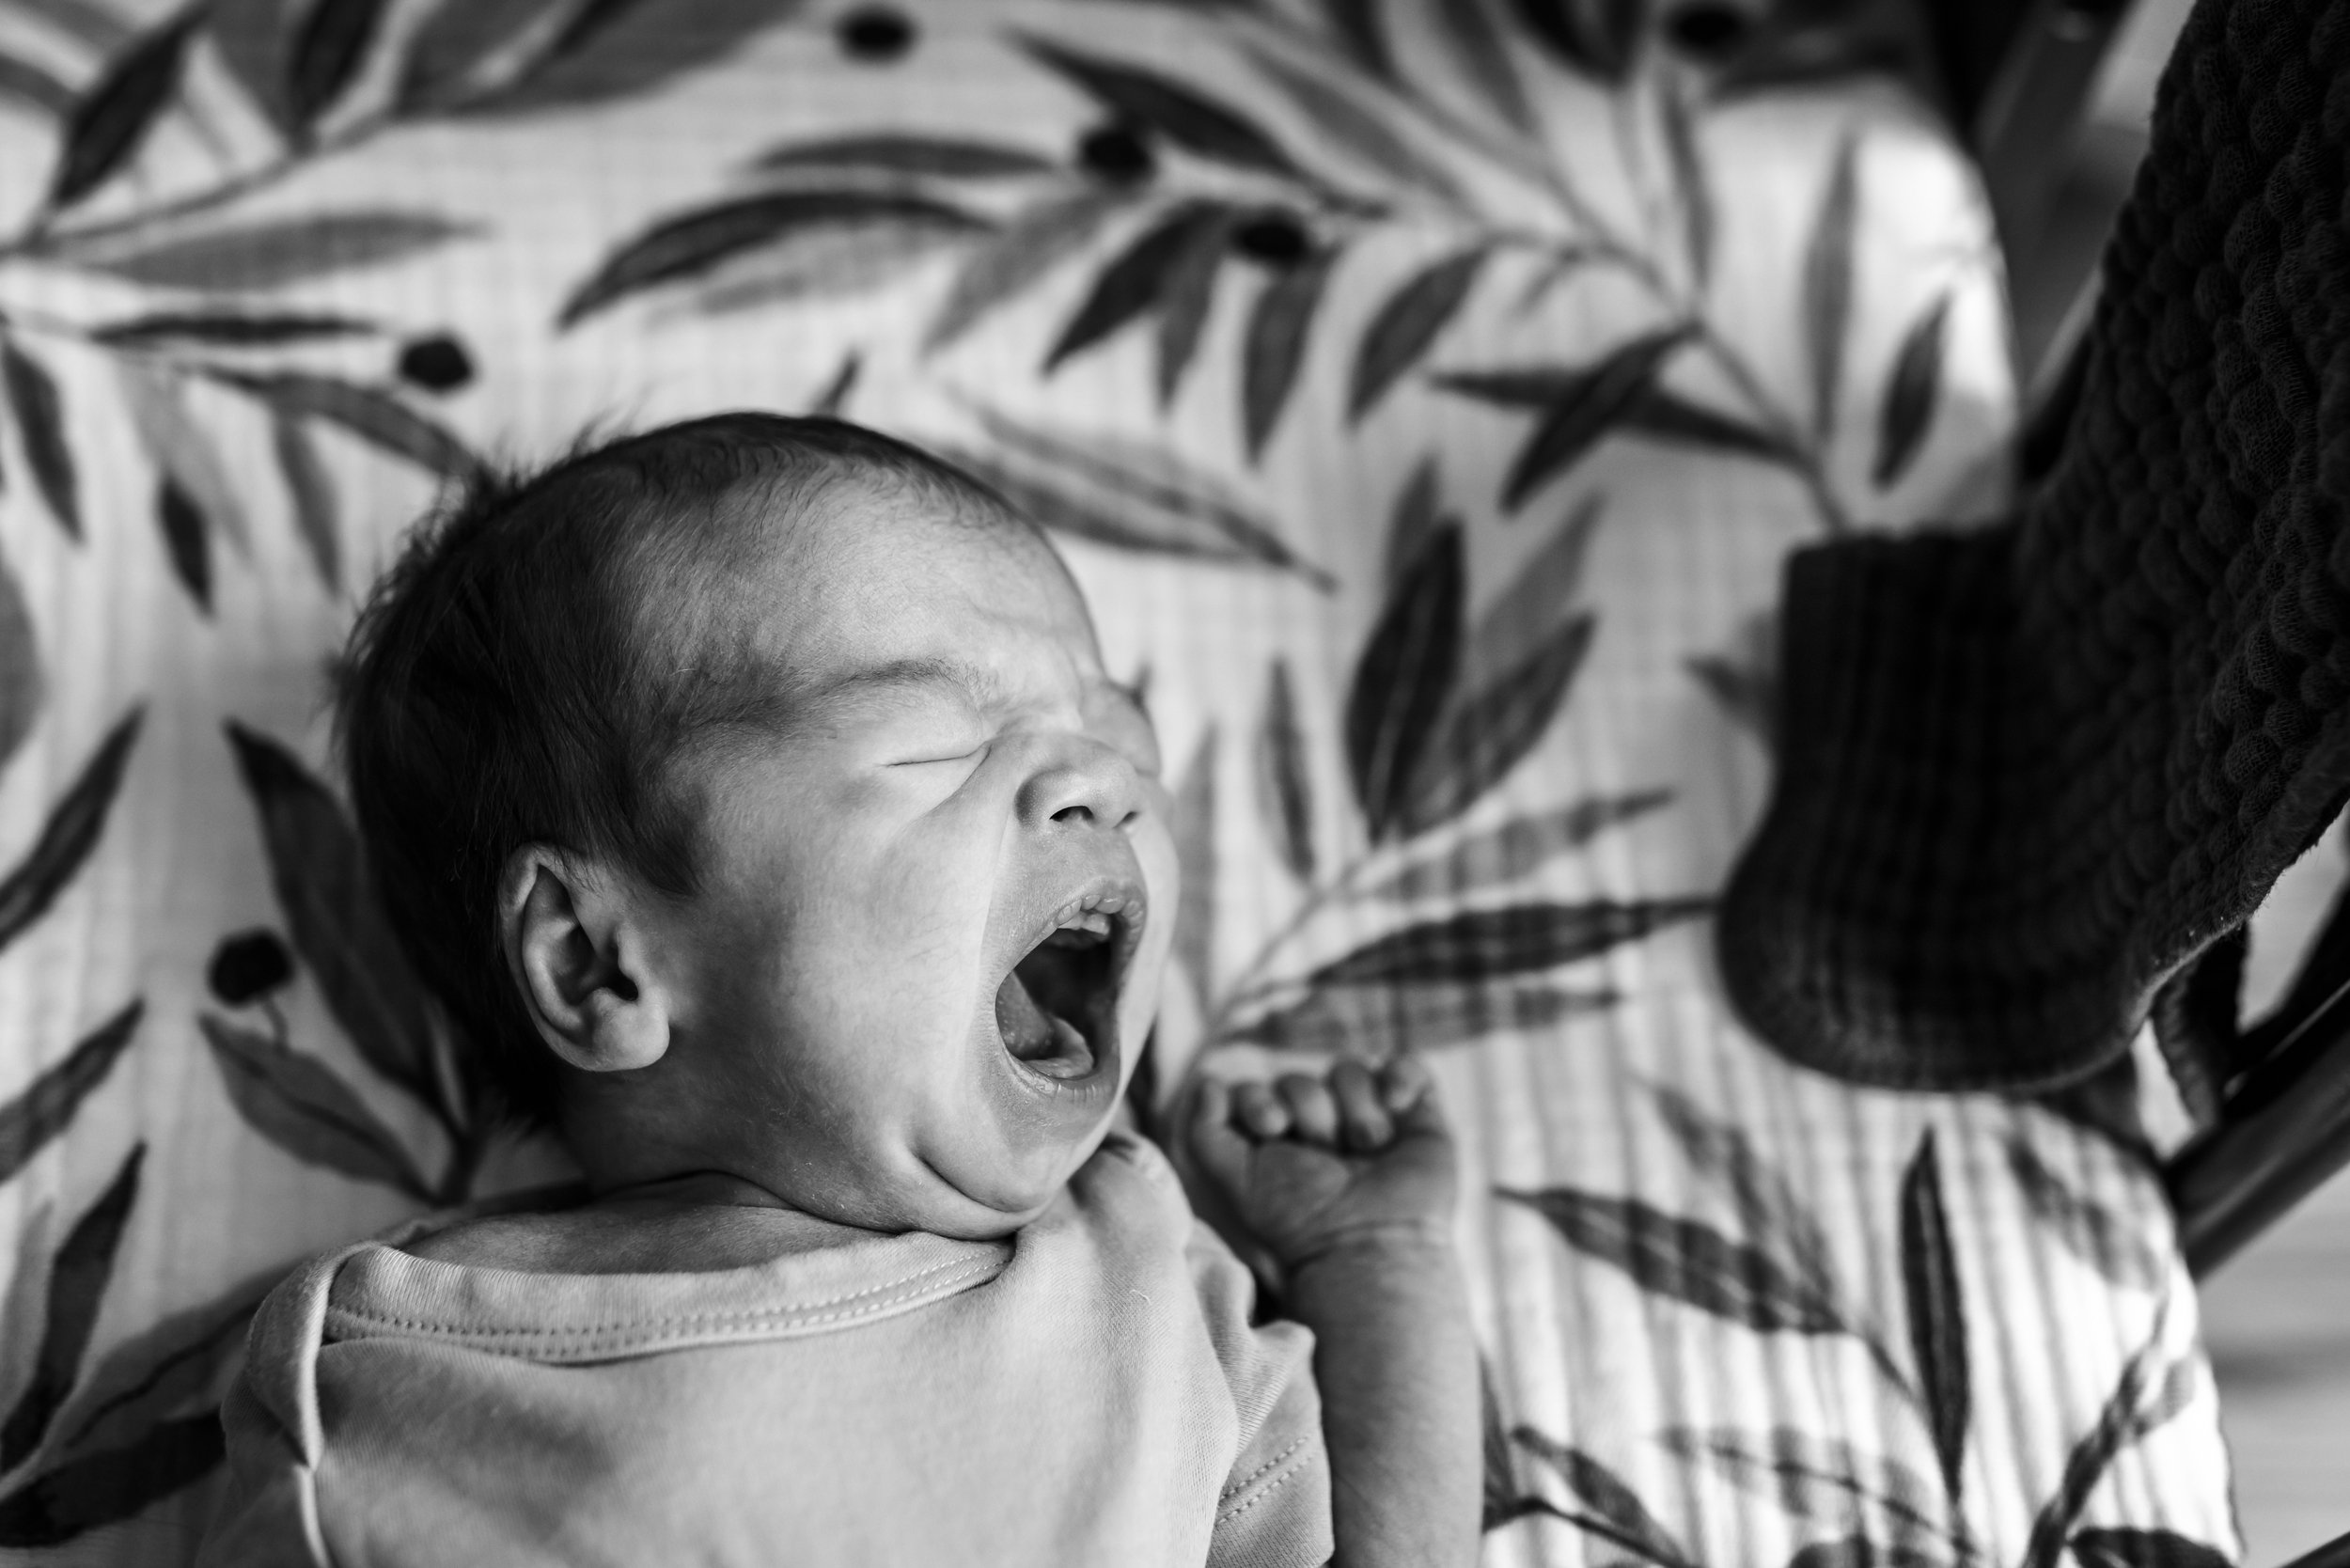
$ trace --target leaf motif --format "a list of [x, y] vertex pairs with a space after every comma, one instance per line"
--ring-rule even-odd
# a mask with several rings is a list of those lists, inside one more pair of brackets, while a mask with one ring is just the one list
[[1264, 712], [1257, 735], [1255, 762], [1259, 807], [1283, 864], [1302, 882], [1311, 884], [1317, 867], [1313, 836], [1312, 795], [1307, 748], [1286, 659], [1276, 658], [1269, 666]]
[[1450, 172], [1411, 143], [1376, 112], [1366, 109], [1341, 89], [1266, 51], [1251, 49], [1247, 55], [1257, 70], [1277, 85], [1322, 137], [1340, 148], [1365, 168], [1419, 188], [1449, 209], [1466, 210], [1469, 199]]
[[387, 0], [315, 0], [294, 36], [285, 88], [286, 101], [293, 121], [304, 128], [312, 127], [354, 81], [381, 27]]
[[5, 948], [39, 919], [80, 870], [102, 835], [140, 728], [142, 710], [134, 707], [110, 730], [63, 797], [51, 810], [33, 847], [0, 884], [0, 948]]
[[1019, 213], [998, 233], [976, 245], [958, 273], [924, 338], [923, 353], [933, 353], [960, 337], [988, 314], [1030, 287], [1065, 258], [1083, 248], [1098, 232], [1104, 221], [1131, 199], [1116, 190], [1089, 189], [1068, 196], [1050, 198]]
[[1009, 144], [903, 133], [883, 132], [847, 134], [779, 144], [756, 156], [750, 166], [760, 173], [780, 174], [805, 171], [856, 172], [964, 180], [1013, 178], [1052, 173], [1058, 165], [1047, 155]]
[[2009, 1168], [2033, 1214], [2071, 1251], [2115, 1286], [2150, 1291], [2170, 1278], [2170, 1264], [2126, 1219], [2077, 1191], [2043, 1162], [2035, 1151], [2021, 1137], [2010, 1137], [2005, 1145]]
[[2186, 1410], [2192, 1402], [2201, 1380], [2199, 1364], [2193, 1358], [2182, 1358], [2170, 1368], [2154, 1396], [2138, 1414], [2132, 1423], [2132, 1437], [2141, 1437], [2158, 1429]]
[[805, 8], [805, 0], [587, 0], [566, 8], [547, 42], [529, 33], [515, 68], [494, 80], [494, 89], [478, 92], [451, 107], [469, 116], [503, 116], [583, 107], [646, 94], [666, 83], [733, 55], [756, 34], [790, 19]]
[[1930, 1429], [1949, 1497], [1954, 1502], [1961, 1497], [1971, 1403], [1966, 1315], [1942, 1198], [1934, 1132], [1926, 1132], [1903, 1180], [1901, 1198], [1901, 1250], [1911, 1348]]
[[211, 440], [195, 421], [187, 404], [183, 376], [154, 365], [127, 358], [119, 367], [120, 383], [133, 425], [165, 482], [158, 491], [158, 510], [176, 572], [183, 582], [209, 609], [210, 573], [209, 532], [216, 528], [242, 550], [249, 550], [249, 536], [243, 510]]
[[1197, 224], [1186, 233], [1183, 247], [1167, 269], [1160, 292], [1162, 306], [1157, 344], [1157, 393], [1162, 411], [1170, 406], [1198, 345], [1213, 301], [1214, 290], [1236, 217], [1231, 209], [1221, 209], [1217, 220]]
[[1882, 406], [1878, 452], [1872, 477], [1876, 488], [1887, 489], [1899, 481], [1919, 450], [1932, 422], [1938, 396], [1947, 320], [1953, 297], [1947, 289], [1910, 328], [1900, 346]]
[[63, 209], [84, 198], [111, 178], [134, 153], [177, 90], [189, 35], [203, 10], [195, 6], [135, 39], [107, 64], [94, 84], [79, 98], [70, 114], [46, 201], [50, 210]]
[[1488, 370], [1434, 372], [1430, 380], [1440, 388], [1505, 408], [1541, 409], [1570, 392], [1588, 373], [1582, 368], [1568, 367], [1532, 366]]
[[1096, 278], [1094, 285], [1042, 362], [1042, 372], [1049, 375], [1062, 362], [1161, 305], [1177, 265], [1198, 249], [1205, 232], [1228, 224], [1230, 210], [1220, 203], [1188, 200], [1172, 207], [1130, 242]]
[[621, 299], [653, 287], [696, 277], [735, 256], [812, 230], [886, 220], [966, 233], [984, 227], [982, 219], [933, 198], [906, 192], [843, 190], [774, 192], [713, 204], [666, 218], [617, 248], [567, 300], [556, 320], [563, 330]]
[[136, 34], [133, 24], [117, 14], [107, 0], [14, 0], [14, 8], [35, 14], [51, 26], [95, 54], [111, 54]]
[[1761, 1435], [1673, 1426], [1658, 1435], [1659, 1444], [1688, 1462], [1708, 1464], [1735, 1484], [1759, 1497], [1773, 1497], [1787, 1513], [1847, 1528], [1856, 1521], [1858, 1501], [1870, 1502], [1902, 1525], [1937, 1535], [1947, 1535], [1940, 1505], [1929, 1482], [1898, 1461], [1863, 1452], [1841, 1441], [1782, 1426]]
[[1660, 1114], [1692, 1168], [1722, 1188], [1730, 1199], [1748, 1237], [1777, 1249], [1787, 1260], [1792, 1273], [1824, 1299], [1836, 1299], [1841, 1291], [1827, 1239], [1801, 1198], [1781, 1173], [1757, 1152], [1744, 1131], [1731, 1122], [1709, 1117], [1691, 1100], [1675, 1090], [1660, 1085], [1651, 1087]]
[[1386, 839], [1400, 823], [1413, 776], [1451, 695], [1459, 654], [1465, 572], [1463, 536], [1458, 523], [1438, 524], [1390, 599], [1357, 661], [1345, 708], [1343, 730], [1350, 777], [1374, 842]]
[[1547, 404], [1515, 458], [1503, 488], [1502, 505], [1513, 512], [1538, 489], [1565, 471], [1613, 428], [1640, 395], [1650, 390], [1668, 356], [1687, 338], [1686, 328], [1674, 328], [1634, 339], [1578, 375]]
[[1288, 154], [1250, 119], [1230, 107], [1155, 71], [1072, 50], [1033, 36], [1022, 36], [1021, 42], [1032, 56], [1080, 88], [1112, 115], [1142, 122], [1183, 149], [1210, 160], [1286, 178], [1303, 178]]
[[1689, 401], [1661, 386], [1652, 385], [1634, 399], [1622, 416], [1621, 427], [1625, 433], [1682, 446], [1780, 463], [1792, 463], [1794, 455], [1781, 438], [1744, 420]]
[[33, 623], [21, 586], [4, 557], [0, 557], [0, 767], [16, 754], [39, 714], [44, 702], [46, 682]]
[[1489, 1362], [1480, 1353], [1479, 1359], [1480, 1415], [1482, 1494], [1480, 1530], [1486, 1533], [1527, 1512], [1527, 1499], [1523, 1497], [1517, 1478], [1515, 1461]]
[[289, 44], [296, 0], [209, 0], [203, 26], [212, 41], [214, 55], [267, 122], [282, 133], [293, 131], [292, 119], [284, 97]]
[[1173, 948], [1203, 1004], [1213, 996], [1215, 914], [1218, 731], [1212, 724], [1198, 741], [1173, 802], [1170, 827], [1177, 854], [1180, 891]]
[[1421, 459], [1394, 503], [1386, 531], [1382, 583], [1391, 598], [1423, 552], [1440, 522], [1458, 526], [1456, 518], [1440, 518], [1438, 513], [1439, 483], [1436, 461], [1432, 455]]
[[452, 478], [467, 479], [478, 471], [481, 463], [461, 440], [437, 422], [377, 389], [308, 373], [288, 372], [271, 375], [245, 375], [215, 371], [216, 378], [264, 400], [278, 416], [321, 418], [345, 430], [380, 449]]
[[1537, 654], [1547, 640], [1556, 635], [1563, 615], [1579, 589], [1584, 562], [1606, 505], [1606, 495], [1596, 493], [1582, 499], [1508, 588], [1480, 617], [1466, 647], [1460, 683], [1467, 689], [1482, 690]]
[[314, 977], [332, 1014], [370, 1067], [430, 1105], [437, 1102], [431, 1059], [431, 1029], [421, 989], [368, 884], [358, 841], [332, 795], [290, 752], [271, 738], [231, 721], [226, 730], [238, 768], [258, 814], [274, 888], [295, 949]]
[[232, 226], [77, 260], [78, 264], [139, 284], [214, 292], [266, 290], [395, 261], [480, 232], [478, 227], [425, 212], [363, 209], [266, 220]]
[[4, 375], [9, 403], [15, 414], [28, 466], [50, 511], [70, 538], [79, 542], [83, 537], [76, 463], [65, 433], [62, 399], [55, 379], [12, 338], [0, 338], [0, 375]]
[[433, 112], [460, 105], [517, 79], [559, 35], [569, 14], [577, 9], [572, 0], [458, 0], [436, 7], [408, 44], [399, 96], [400, 108], [412, 112]]
[[859, 220], [798, 231], [771, 244], [754, 247], [714, 265], [708, 275], [698, 280], [691, 304], [703, 315], [717, 315], [791, 301], [854, 294], [883, 287], [978, 230], [965, 222], [942, 223], [933, 217], [899, 215]]
[[1538, 125], [1532, 107], [1510, 59], [1507, 47], [1484, 8], [1484, 0], [1438, 0], [1435, 9], [1440, 38], [1473, 87], [1476, 101], [1495, 108], [1512, 128], [1530, 133]]
[[1761, 741], [1767, 749], [1776, 749], [1778, 684], [1766, 670], [1719, 655], [1693, 655], [1684, 660], [1684, 666], [1730, 718]]
[[1639, 939], [1665, 926], [1711, 911], [1710, 899], [1688, 898], [1624, 902], [1600, 901], [1575, 904], [1533, 903], [1468, 912], [1439, 920], [1409, 926], [1363, 946], [1315, 971], [1307, 981], [1313, 986], [1384, 984], [1496, 979], [1548, 969], [1594, 957], [1624, 942]]
[[1693, 107], [1684, 90], [1677, 84], [1668, 85], [1660, 97], [1665, 143], [1682, 213], [1690, 274], [1701, 290], [1712, 275], [1717, 225], [1716, 205], [1706, 165], [1697, 140]]
[[1437, 827], [1464, 813], [1513, 769], [1543, 734], [1569, 689], [1593, 637], [1597, 618], [1585, 613], [1561, 625], [1522, 663], [1467, 698], [1452, 713], [1411, 779], [1400, 819], [1402, 835], [1410, 838]]
[[281, 413], [272, 416], [273, 450], [288, 494], [290, 511], [297, 531], [328, 593], [339, 594], [341, 587], [340, 541], [335, 485], [314, 441], [301, 422]]
[[55, 1202], [44, 1199], [23, 1205], [12, 1241], [14, 1266], [4, 1294], [0, 1294], [0, 1388], [21, 1388], [31, 1380], [46, 1292], [49, 1258], [54, 1250]]
[[1606, 80], [1610, 78], [1595, 39], [1587, 36], [1578, 0], [1512, 0], [1512, 7], [1520, 22], [1558, 60], [1585, 75]]
[[83, 1101], [102, 1084], [134, 1036], [143, 1013], [143, 1000], [133, 1000], [77, 1043], [65, 1058], [41, 1074], [27, 1089], [0, 1107], [0, 1184], [11, 1179], [43, 1148], [66, 1129]]
[[[1294, 572], [1325, 590], [1333, 585], [1327, 573], [1294, 555], [1265, 517], [1214, 477], [1164, 450], [1098, 434], [1068, 432], [1044, 425], [1016, 421], [981, 404], [973, 409], [987, 433], [1003, 447], [1050, 475], [1047, 481], [1011, 477], [1025, 506], [1042, 495], [1060, 521], [1047, 523], [1082, 535], [1132, 544], [1136, 533], [1160, 541], [1142, 547], [1257, 562]], [[980, 461], [992, 478], [1009, 473], [1002, 464]], [[1097, 497], [1088, 513], [1087, 492]]]
[[210, 1013], [198, 1019], [232, 1104], [249, 1125], [282, 1151], [306, 1163], [395, 1188], [430, 1202], [431, 1190], [397, 1137], [330, 1068], [310, 1057]]
[[244, 1330], [257, 1306], [288, 1271], [281, 1267], [250, 1276], [211, 1300], [172, 1314], [115, 1346], [85, 1378], [55, 1423], [65, 1457], [119, 1447], [135, 1439], [136, 1435], [196, 1400], [217, 1403], [222, 1374], [243, 1348]]
[[124, 1229], [136, 1198], [146, 1144], [134, 1144], [108, 1186], [75, 1223], [55, 1253], [51, 1267], [41, 1341], [32, 1379], [0, 1425], [0, 1474], [15, 1468], [39, 1448], [72, 1385], [89, 1341]]
[[1841, 139], [1807, 251], [1803, 274], [1802, 321], [1813, 393], [1812, 426], [1815, 440], [1825, 440], [1832, 427], [1838, 403], [1851, 310], [1853, 255], [1856, 208], [1856, 169], [1858, 142], [1849, 131]]
[[209, 617], [212, 612], [212, 560], [209, 525], [205, 513], [174, 478], [166, 474], [158, 482], [155, 510], [168, 561], [175, 575], [201, 614]]
[[1803, 1547], [1789, 1560], [1788, 1568], [1949, 1568], [1948, 1561], [1904, 1543], [1883, 1544], [1857, 1535], [1831, 1541], [1811, 1543]]
[[1503, 1031], [1536, 1032], [1551, 1028], [1565, 1020], [1614, 1009], [1622, 999], [1616, 992], [1443, 982], [1394, 987], [1342, 987], [1320, 991], [1230, 1032], [1230, 1038], [1313, 1054], [1346, 1055], [1380, 1061], [1403, 1051], [1439, 1049], [1468, 1043]]
[[381, 330], [374, 322], [352, 317], [303, 313], [272, 314], [200, 312], [152, 313], [94, 327], [86, 334], [91, 341], [114, 347], [145, 349], [185, 343], [228, 349], [265, 347], [375, 334]]
[[39, 1475], [0, 1499], [0, 1547], [44, 1547], [62, 1544], [99, 1527], [130, 1518], [152, 1503], [196, 1482], [222, 1462], [226, 1439], [217, 1410], [160, 1423], [126, 1447], [73, 1459]]
[[808, 412], [814, 416], [840, 418], [861, 375], [863, 360], [860, 352], [852, 349], [843, 358], [831, 379], [809, 406]]
[[1698, 1221], [1669, 1216], [1637, 1200], [1608, 1198], [1562, 1187], [1529, 1193], [1496, 1187], [1496, 1194], [1538, 1212], [1578, 1251], [1624, 1271], [1642, 1289], [1757, 1331], [1817, 1335], [1843, 1332], [1847, 1326], [1835, 1306], [1806, 1288], [1766, 1254], [1735, 1242]]
[[63, 118], [71, 113], [77, 96], [72, 88], [45, 67], [11, 55], [0, 55], [0, 100], [12, 100], [46, 115]]
[[1401, 378], [1422, 360], [1437, 336], [1464, 305], [1490, 249], [1480, 245], [1429, 263], [1400, 285], [1372, 316], [1358, 346], [1352, 375], [1348, 409], [1349, 422], [1358, 423]]
[[1393, 62], [1378, 8], [1378, 0], [1323, 0], [1323, 9], [1327, 17], [1331, 30], [1353, 61], [1373, 76], [1393, 78]]
[[2144, 1344], [2125, 1362], [2115, 1386], [2092, 1430], [2079, 1439], [2069, 1453], [2058, 1489], [2044, 1505], [2036, 1518], [2018, 1568], [2057, 1568], [2069, 1536], [2090, 1497], [2120, 1452], [2153, 1430], [2140, 1407], [2161, 1350], [2170, 1304], [2167, 1295], [2158, 1302], [2154, 1322]]
[[2167, 1529], [2130, 1528], [2090, 1528], [2075, 1532], [2069, 1544], [2085, 1568], [2233, 1568], [2229, 1556], [2213, 1547]]
[[1512, 1435], [1517, 1443], [1553, 1467], [1580, 1502], [1601, 1520], [1619, 1543], [1664, 1568], [1692, 1568], [1693, 1560], [1669, 1531], [1657, 1521], [1631, 1488], [1603, 1464], [1580, 1450], [1559, 1443], [1528, 1426], [1521, 1425]]
[[1304, 362], [1311, 323], [1324, 294], [1340, 253], [1335, 247], [1316, 250], [1272, 278], [1257, 298], [1247, 323], [1242, 364], [1242, 418], [1245, 445], [1250, 463], [1258, 462], [1288, 402]]
[[1356, 897], [1402, 902], [1457, 897], [1523, 877], [1551, 858], [1581, 845], [1607, 828], [1636, 818], [1672, 801], [1671, 791], [1656, 790], [1622, 796], [1590, 798], [1543, 814], [1514, 818], [1491, 830], [1464, 838], [1438, 854], [1409, 863], [1393, 875], [1362, 888]]

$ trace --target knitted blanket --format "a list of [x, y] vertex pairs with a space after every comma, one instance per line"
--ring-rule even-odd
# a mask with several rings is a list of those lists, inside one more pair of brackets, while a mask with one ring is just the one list
[[[2011, 524], [1983, 533], [1841, 540], [1792, 558], [1783, 610], [1784, 743], [1775, 801], [1725, 895], [1718, 946], [1728, 989], [1752, 1026], [1796, 1060], [1853, 1078], [1900, 1088], [2042, 1089], [2082, 1077], [2120, 1058], [2164, 986], [2247, 917], [2276, 877], [2333, 818], [2350, 780], [2350, 272], [2345, 272], [2345, 147], [2350, 147], [2350, 8], [2328, 0], [2243, 0], [2198, 7], [2162, 83], [2150, 153], [2107, 256], [2085, 391], [2056, 470]], [[2192, 1105], [2228, 1067], [2176, 1029], [2165, 1043]]]

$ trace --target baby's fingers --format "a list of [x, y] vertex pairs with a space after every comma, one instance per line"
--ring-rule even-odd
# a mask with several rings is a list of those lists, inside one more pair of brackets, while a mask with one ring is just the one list
[[1277, 1090], [1290, 1112], [1295, 1137], [1329, 1149], [1339, 1145], [1340, 1119], [1337, 1104], [1324, 1078], [1308, 1074], [1288, 1074], [1278, 1080]]
[[1393, 1122], [1380, 1099], [1379, 1090], [1371, 1070], [1357, 1059], [1342, 1059], [1333, 1068], [1328, 1082], [1340, 1117], [1342, 1146], [1351, 1152], [1371, 1152], [1386, 1145], [1394, 1135]]
[[1194, 1104], [1190, 1137], [1193, 1152], [1207, 1173], [1228, 1189], [1237, 1190], [1246, 1183], [1253, 1142], [1234, 1125], [1235, 1098], [1230, 1087], [1211, 1077], [1202, 1082]]
[[1232, 1090], [1235, 1120], [1256, 1139], [1263, 1141], [1280, 1138], [1290, 1132], [1292, 1119], [1291, 1106], [1263, 1081], [1250, 1079], [1237, 1084]]
[[1443, 1133], [1447, 1128], [1430, 1073], [1417, 1058], [1401, 1054], [1383, 1065], [1377, 1075], [1380, 1101], [1394, 1117], [1398, 1132], [1407, 1134], [1421, 1132]]

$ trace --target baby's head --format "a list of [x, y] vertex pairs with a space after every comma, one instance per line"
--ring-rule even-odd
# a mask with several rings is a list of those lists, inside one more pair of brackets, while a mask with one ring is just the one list
[[1097, 1144], [1143, 1045], [1174, 917], [1174, 858], [1150, 721], [1104, 668], [1082, 597], [1042, 536], [985, 487], [913, 447], [838, 421], [739, 414], [680, 424], [577, 455], [525, 481], [487, 484], [413, 541], [360, 617], [340, 684], [338, 721], [355, 810], [384, 900], [420, 969], [463, 1027], [475, 1064], [520, 1116], [556, 1126], [600, 1188], [715, 1171], [845, 1224], [998, 1235], [1034, 1216]]

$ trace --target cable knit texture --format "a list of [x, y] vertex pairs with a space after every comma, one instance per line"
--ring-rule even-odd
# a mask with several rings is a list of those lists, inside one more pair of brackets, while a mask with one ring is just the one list
[[1784, 749], [1775, 802], [1728, 890], [1718, 933], [1726, 983], [1749, 1023], [1797, 1061], [1872, 1084], [1929, 1089], [2045, 1089], [2083, 1076], [2123, 1054], [2160, 987], [2248, 917], [2281, 870], [2326, 826], [2350, 783], [2350, 255], [2345, 254], [2345, 153], [2350, 145], [2350, 5], [2335, 0], [2205, 0], [2192, 15], [2157, 97], [2152, 148], [2107, 252], [2086, 390], [2056, 470], [2013, 522], [1984, 533], [1842, 540], [1791, 560], [1783, 605]]

